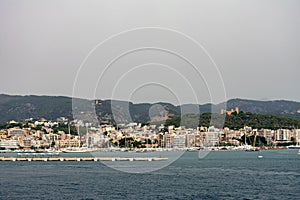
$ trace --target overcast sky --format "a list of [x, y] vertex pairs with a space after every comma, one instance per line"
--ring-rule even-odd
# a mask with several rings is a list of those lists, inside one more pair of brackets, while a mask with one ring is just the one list
[[[0, 93], [18, 94], [60, 95], [107, 99], [111, 98], [129, 100], [136, 102], [147, 102], [168, 101], [176, 104], [191, 103], [221, 102], [225, 99], [237, 98], [260, 99], [284, 99], [300, 101], [300, 39], [300, 0], [279, 0], [207, 1], [191, 0], [187, 1], [169, 0], [134, 0], [80, 1], [0, 0]], [[116, 61], [108, 65], [114, 58]], [[122, 55], [130, 51], [128, 55]]]

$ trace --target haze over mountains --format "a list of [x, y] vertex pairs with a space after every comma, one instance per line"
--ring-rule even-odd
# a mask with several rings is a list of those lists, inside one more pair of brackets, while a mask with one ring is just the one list
[[[216, 111], [224, 107], [224, 103], [214, 105], [210, 104], [197, 105], [195, 104], [186, 104], [179, 107], [169, 103], [157, 103], [153, 104], [149, 103], [140, 103], [136, 104], [131, 102], [124, 101], [98, 100], [95, 107], [95, 101], [82, 99], [76, 99], [92, 108], [96, 108], [96, 112], [99, 118], [102, 123], [110, 123], [114, 120], [120, 122], [128, 123], [133, 121], [144, 123], [151, 121], [157, 121], [180, 115], [182, 110], [185, 110], [185, 113], [193, 112], [199, 108], [200, 113], [204, 113], [211, 112], [212, 105]], [[65, 117], [73, 120], [72, 107], [72, 98], [63, 96], [38, 96], [32, 95], [24, 96], [0, 94], [0, 123], [5, 123], [11, 120], [22, 121], [29, 118], [33, 118], [37, 119], [44, 118], [48, 120], [55, 120], [60, 117]], [[240, 111], [262, 114], [270, 114], [292, 118], [296, 119], [300, 119], [300, 102], [290, 101], [285, 100], [265, 101], [238, 99], [232, 99], [227, 101], [227, 111], [238, 106]], [[113, 116], [117, 119], [112, 118], [113, 110], [117, 110], [119, 114]], [[82, 113], [88, 115], [91, 113]], [[129, 111], [126, 111], [127, 106]]]

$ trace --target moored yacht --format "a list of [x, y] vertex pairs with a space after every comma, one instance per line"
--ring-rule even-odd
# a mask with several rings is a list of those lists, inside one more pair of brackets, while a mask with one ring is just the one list
[[298, 144], [296, 145], [287, 146], [288, 149], [300, 149], [300, 145]]
[[83, 147], [78, 148], [80, 147], [74, 147], [76, 148], [67, 148], [62, 150], [63, 153], [83, 153], [92, 152], [96, 150], [94, 149]]

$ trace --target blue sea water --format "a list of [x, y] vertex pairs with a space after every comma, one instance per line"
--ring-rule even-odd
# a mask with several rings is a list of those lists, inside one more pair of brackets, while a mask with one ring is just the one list
[[100, 162], [0, 162], [0, 199], [281, 199], [300, 199], [300, 155], [298, 155], [296, 150], [284, 150], [280, 151], [262, 151], [263, 159], [257, 159], [257, 152], [252, 152], [236, 151], [230, 152], [226, 151], [212, 152], [202, 159], [198, 159], [198, 152], [187, 152], [175, 162], [168, 166], [155, 172], [149, 173], [134, 174], [121, 172], [110, 168]]

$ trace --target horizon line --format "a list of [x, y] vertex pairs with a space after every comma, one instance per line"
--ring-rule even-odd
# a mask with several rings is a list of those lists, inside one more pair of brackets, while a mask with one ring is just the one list
[[60, 97], [69, 98], [74, 99], [72, 98], [79, 99], [92, 101], [96, 100], [109, 101], [122, 101], [129, 102], [135, 104], [153, 104], [166, 103], [171, 104], [176, 106], [183, 105], [191, 104], [196, 105], [200, 105], [211, 104], [216, 105], [224, 103], [227, 103], [228, 101], [235, 100], [239, 100], [256, 101], [265, 102], [284, 101], [288, 101], [293, 102], [300, 103], [300, 101], [287, 99], [260, 99], [236, 97], [231, 98], [226, 100], [226, 102], [221, 102], [215, 103], [211, 102], [201, 103], [189, 103], [177, 104], [169, 102], [164, 101], [148, 102], [134, 102], [129, 100], [123, 99], [112, 99], [106, 98], [100, 99], [102, 98], [95, 98], [93, 99], [85, 97], [75, 97], [67, 95], [59, 94], [56, 95], [52, 94], [16, 94], [0, 93], [0, 95], [13, 96], [25, 97], [28, 96], [47, 97]]

